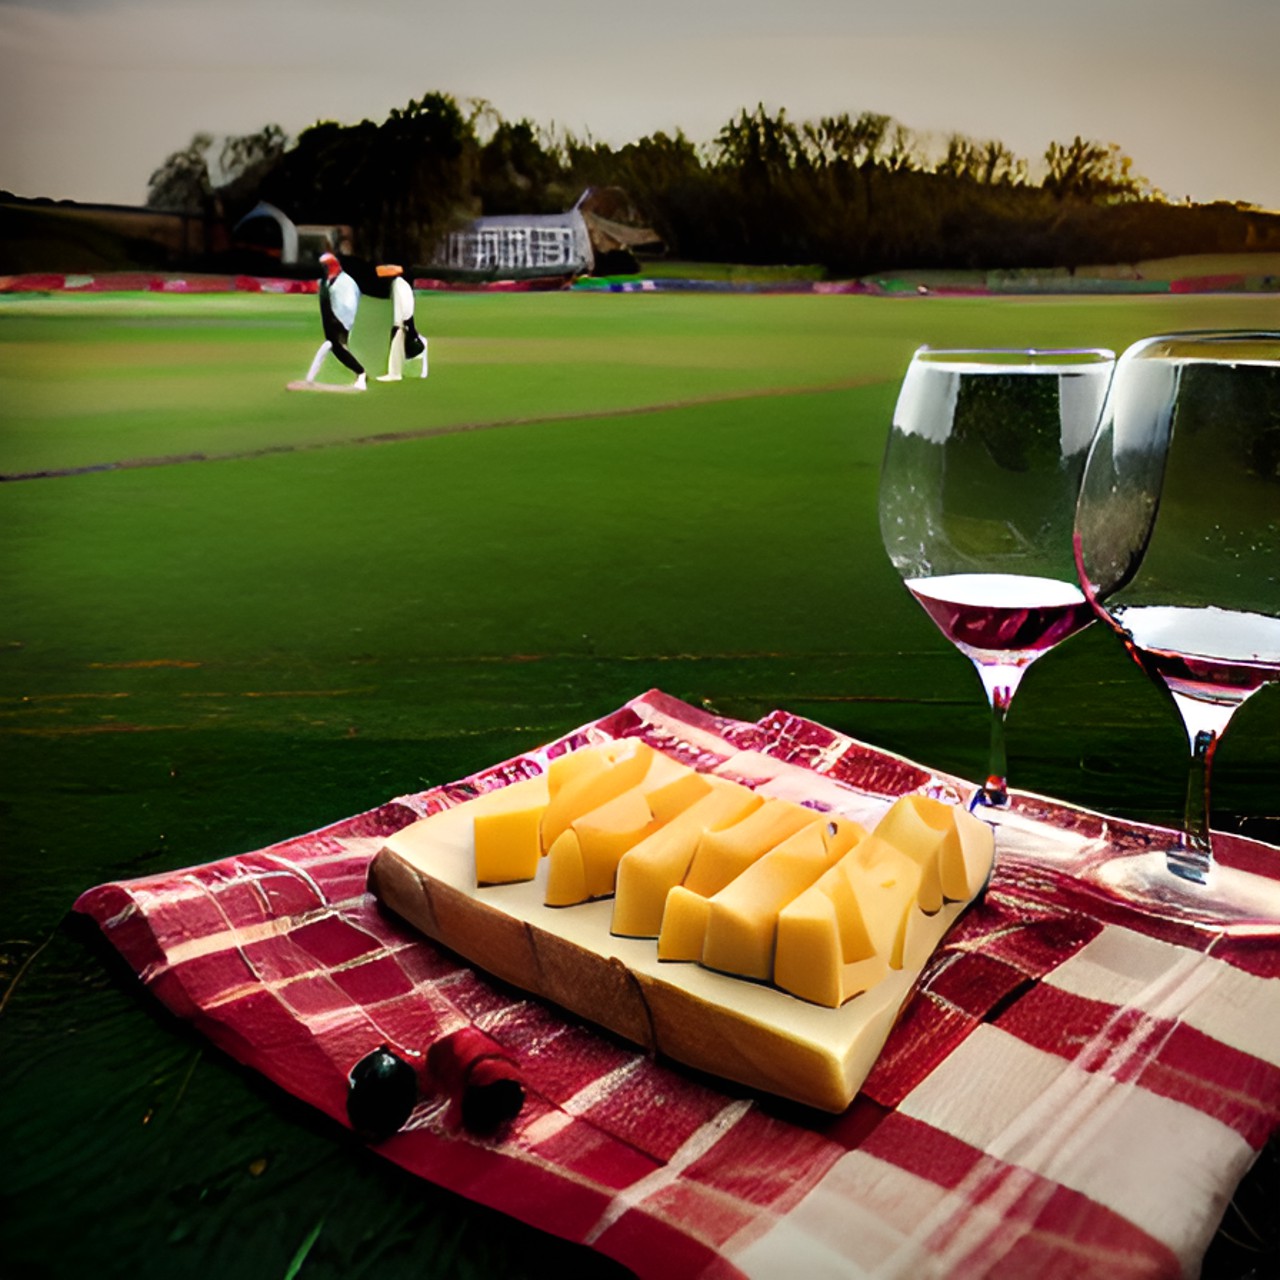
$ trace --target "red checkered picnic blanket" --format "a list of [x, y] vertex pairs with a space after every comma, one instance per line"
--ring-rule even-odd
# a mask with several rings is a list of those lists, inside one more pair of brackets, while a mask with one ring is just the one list
[[[1144, 1277], [1194, 1275], [1235, 1186], [1280, 1122], [1280, 937], [1231, 938], [1150, 917], [1086, 888], [1070, 861], [1149, 846], [1153, 830], [1021, 794], [997, 838], [998, 866], [985, 898], [962, 917], [930, 964], [858, 1098], [841, 1116], [820, 1115], [658, 1062], [538, 1001], [495, 983], [380, 911], [365, 886], [368, 864], [387, 836], [421, 816], [543, 769], [548, 754], [603, 737], [635, 734], [703, 769], [745, 759], [774, 761], [869, 812], [917, 788], [963, 800], [967, 786], [781, 711], [753, 724], [717, 718], [653, 690], [565, 739], [448, 786], [394, 800], [372, 811], [241, 857], [89, 890], [78, 901], [156, 996], [233, 1056], [343, 1124], [351, 1066], [383, 1043], [420, 1057], [431, 1042], [463, 1030], [513, 1060], [526, 1088], [524, 1110], [497, 1134], [468, 1131], [447, 1088], [423, 1096], [405, 1128], [376, 1149], [414, 1174], [616, 1258], [643, 1276], [931, 1276]], [[1227, 837], [1218, 854], [1236, 865], [1280, 877], [1280, 850]]]

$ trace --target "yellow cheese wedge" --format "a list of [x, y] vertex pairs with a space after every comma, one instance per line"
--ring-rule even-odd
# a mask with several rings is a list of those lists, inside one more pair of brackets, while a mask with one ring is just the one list
[[532, 879], [537, 870], [541, 852], [539, 833], [541, 819], [549, 798], [546, 784], [526, 792], [511, 792], [510, 788], [487, 809], [476, 814], [474, 826], [476, 876], [478, 884], [493, 884]]
[[[611, 753], [602, 748], [582, 748], [604, 758], [604, 767], [596, 768], [593, 763], [581, 762], [564, 779], [550, 799], [542, 819], [541, 840], [543, 849], [549, 851], [556, 838], [576, 820], [639, 783], [653, 766], [657, 753], [643, 741], [631, 737], [610, 745], [620, 749]], [[660, 758], [673, 766], [677, 763], [664, 756]]]
[[951, 862], [962, 858], [949, 806], [919, 794], [899, 799], [877, 825], [874, 833], [911, 857], [921, 867], [921, 880], [918, 895], [920, 908], [930, 915], [940, 909], [944, 898], [942, 864], [944, 856]]
[[709, 908], [709, 898], [678, 885], [670, 888], [665, 902], [657, 947], [658, 959], [665, 961], [697, 961], [701, 959]]
[[823, 821], [804, 827], [758, 859], [731, 883], [711, 897], [701, 963], [708, 967], [744, 977], [766, 980], [772, 977], [777, 919], [781, 909], [811, 885], [827, 868], [868, 837], [864, 828], [850, 820], [828, 815]]
[[787, 800], [770, 797], [740, 821], [719, 830], [702, 833], [682, 885], [671, 888], [665, 901], [658, 943], [659, 959], [667, 960], [700, 961], [709, 911], [705, 900], [734, 880], [742, 871], [801, 828], [826, 821], [825, 815]]
[[546, 884], [547, 905], [565, 906], [613, 894], [619, 860], [629, 850], [712, 790], [712, 783], [704, 776], [663, 756], [657, 756], [645, 780], [577, 819], [555, 841], [548, 853], [550, 863]]
[[909, 795], [897, 800], [878, 825], [875, 832], [920, 863], [922, 868], [920, 906], [927, 914], [938, 910], [944, 898], [954, 901], [967, 901], [976, 895], [989, 874], [991, 837], [988, 826], [968, 811], [922, 795]]
[[760, 806], [737, 823], [723, 829], [705, 832], [700, 839], [683, 882], [685, 888], [707, 898], [722, 889], [761, 856], [803, 827], [823, 820], [824, 815], [785, 799], [767, 798]]
[[[503, 798], [475, 818], [477, 883], [483, 884], [509, 883], [533, 878], [537, 869], [537, 854], [550, 852], [542, 842], [548, 808], [552, 810], [552, 824], [558, 821], [556, 813], [571, 814], [602, 794], [606, 795], [635, 771], [643, 770], [643, 782], [586, 813], [579, 838], [587, 881], [586, 894], [575, 899], [563, 898], [556, 906], [612, 892], [614, 867], [623, 852], [711, 787], [695, 770], [636, 741], [627, 741], [583, 748], [553, 760], [548, 767], [540, 800], [518, 798], [513, 802]], [[564, 865], [555, 879], [558, 894], [568, 892]], [[656, 814], [643, 799], [651, 792], [655, 798]]]
[[[920, 868], [920, 879], [917, 891], [917, 901], [920, 909], [931, 915], [941, 908], [943, 897], [940, 855], [945, 832], [932, 826], [917, 805], [898, 801], [875, 828], [875, 834], [915, 861]], [[915, 801], [923, 797], [911, 797]]]
[[958, 857], [953, 853], [951, 836], [945, 840], [940, 856], [944, 898], [955, 902], [968, 902], [977, 896], [990, 878], [994, 859], [994, 836], [992, 827], [967, 809], [944, 805], [942, 801], [933, 801], [946, 810], [954, 827], [954, 842], [958, 847]]
[[663, 910], [668, 891], [683, 881], [701, 834], [733, 824], [761, 805], [762, 799], [745, 786], [715, 778], [710, 792], [624, 854], [618, 865], [611, 932], [625, 937], [657, 937], [661, 929]]
[[882, 950], [878, 950], [847, 872], [856, 855], [856, 849], [822, 874], [817, 881], [779, 911], [773, 980], [778, 987], [804, 999], [834, 1008], [882, 980], [889, 969], [889, 958], [897, 938], [897, 926], [877, 929]]
[[540, 857], [533, 851], [539, 848], [538, 827], [549, 798], [547, 775], [538, 775], [478, 795], [454, 808], [429, 815], [413, 824], [429, 842], [437, 829], [444, 830], [465, 821], [472, 853], [469, 868], [473, 883], [484, 886], [531, 880], [536, 874]]
[[624, 753], [620, 741], [612, 741], [602, 744], [586, 745], [552, 758], [548, 763], [546, 775], [550, 797], [554, 797], [569, 783], [578, 778], [603, 771]]
[[[881, 837], [878, 830], [865, 841], [844, 869], [860, 907], [877, 953], [886, 955], [890, 969], [902, 969], [909, 951], [907, 943], [916, 939], [918, 931], [907, 932], [912, 913], [924, 915], [919, 906], [922, 872], [921, 863]], [[912, 947], [909, 954], [914, 958], [918, 952]]]
[[586, 874], [582, 852], [576, 832], [571, 828], [561, 833], [547, 854], [547, 873], [544, 895], [545, 905], [559, 907], [576, 905], [587, 901], [590, 896], [587, 889]]
[[913, 859], [879, 837], [878, 831], [779, 911], [773, 980], [782, 990], [815, 1003], [835, 1007], [882, 981], [889, 971], [923, 966], [938, 938], [932, 920], [919, 906], [920, 865]]
[[605, 896], [613, 893], [617, 864], [625, 852], [661, 826], [662, 822], [653, 812], [640, 785], [622, 793], [572, 823], [570, 829], [578, 839], [584, 868], [587, 897]]
[[676, 765], [679, 770], [669, 781], [660, 781], [664, 773], [656, 765], [641, 785], [652, 813], [661, 823], [666, 823], [711, 791], [713, 783], [708, 777], [684, 766]]

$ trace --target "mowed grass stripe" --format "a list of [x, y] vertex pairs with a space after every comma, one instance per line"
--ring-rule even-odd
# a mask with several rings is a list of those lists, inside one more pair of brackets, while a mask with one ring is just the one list
[[881, 421], [893, 389], [883, 385], [853, 391], [729, 402], [620, 418], [559, 421], [536, 431], [472, 432], [401, 442], [385, 449], [312, 451], [233, 461], [217, 468], [176, 468], [73, 477], [53, 485], [9, 485], [0, 494], [12, 550], [12, 624], [70, 645], [82, 662], [251, 660], [281, 650], [328, 662], [372, 652], [385, 660], [434, 655], [758, 653], [830, 648], [831, 625], [805, 621], [783, 640], [771, 613], [800, 618], [844, 565], [854, 518], [866, 525], [857, 537], [875, 539], [874, 490]]
[[620, 409], [604, 413], [564, 414], [541, 418], [526, 417], [503, 420], [466, 422], [379, 433], [351, 438], [264, 446], [260, 448], [218, 454], [198, 453], [171, 456], [132, 458], [58, 469], [0, 474], [0, 482], [47, 479], [106, 471], [249, 459], [283, 453], [397, 443], [452, 434], [584, 420], [606, 421], [610, 419], [689, 408], [716, 403], [852, 389], [864, 384], [851, 380], [815, 388], [778, 387]]
[[[391, 386], [374, 384], [365, 396], [295, 395], [284, 388], [305, 374], [320, 338], [314, 300], [291, 296], [94, 298], [0, 299], [0, 380], [5, 390], [5, 420], [0, 436], [0, 475], [21, 475], [93, 467], [125, 459], [247, 455], [264, 448], [336, 442], [476, 423], [524, 421], [609, 413], [783, 389], [827, 387], [900, 377], [916, 345], [1105, 345], [1117, 347], [1162, 328], [1260, 323], [1273, 300], [1260, 298], [1022, 299], [888, 299], [851, 296], [566, 295], [423, 295], [418, 302], [421, 326], [431, 342], [431, 378]], [[389, 312], [383, 299], [366, 298], [357, 323], [353, 346], [374, 375], [384, 369]], [[330, 360], [323, 377], [343, 383], [351, 376]]]
[[[304, 375], [319, 338], [313, 305], [308, 299], [259, 297], [259, 308], [291, 323], [291, 329], [228, 328], [225, 308], [217, 310], [201, 342], [197, 316], [184, 300], [180, 337], [133, 314], [103, 321], [91, 305], [83, 315], [0, 308], [0, 371], [9, 392], [9, 428], [0, 439], [0, 473], [11, 475], [67, 470], [129, 459], [250, 454], [261, 448], [418, 433], [424, 429], [617, 412], [795, 387], [829, 386], [880, 374], [872, 363], [850, 361], [846, 327], [811, 307], [734, 307], [719, 299], [683, 299], [656, 307], [627, 305], [628, 299], [567, 295], [548, 298], [469, 298], [444, 295], [419, 304], [431, 344], [432, 377], [391, 387], [374, 384], [365, 396], [300, 396], [286, 392], [285, 383]], [[378, 315], [379, 300], [368, 299], [362, 307], [354, 347], [373, 374], [384, 368], [386, 328]], [[330, 361], [321, 377], [344, 384], [351, 376]], [[146, 303], [162, 316], [169, 298]]]

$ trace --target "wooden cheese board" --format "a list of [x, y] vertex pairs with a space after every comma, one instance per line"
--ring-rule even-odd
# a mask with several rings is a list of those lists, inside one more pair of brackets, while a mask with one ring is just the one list
[[388, 839], [370, 866], [370, 886], [382, 904], [425, 934], [493, 976], [555, 1004], [654, 1053], [699, 1070], [826, 1111], [843, 1112], [866, 1079], [931, 952], [969, 904], [950, 901], [924, 920], [930, 943], [924, 962], [892, 971], [869, 990], [833, 1009], [809, 1003], [768, 985], [712, 971], [696, 963], [659, 961], [653, 939], [620, 937], [611, 934], [612, 899], [599, 899], [559, 909], [545, 905], [546, 858], [531, 881], [478, 886], [475, 868], [474, 820], [486, 807], [511, 802], [513, 788], [546, 788], [537, 776], [486, 793], [409, 826]]

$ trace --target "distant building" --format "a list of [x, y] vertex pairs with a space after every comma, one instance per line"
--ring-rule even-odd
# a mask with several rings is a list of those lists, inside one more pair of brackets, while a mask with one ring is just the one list
[[[636, 251], [662, 252], [663, 246], [653, 230], [640, 226], [624, 194], [612, 188], [587, 189], [572, 209], [560, 213], [480, 216], [445, 234], [423, 270], [448, 278], [499, 279], [503, 278], [572, 277], [623, 266]], [[337, 225], [298, 225], [271, 203], [262, 200], [235, 225], [233, 235], [238, 246], [267, 252], [283, 264], [313, 264], [324, 251], [352, 255], [352, 227]]]
[[432, 265], [466, 273], [531, 275], [574, 275], [591, 273], [594, 261], [591, 240], [583, 213], [576, 207], [564, 213], [481, 217], [446, 235], [433, 258]]
[[571, 210], [558, 214], [483, 216], [446, 235], [433, 259], [433, 265], [447, 271], [477, 275], [582, 275], [611, 270], [635, 271], [635, 253], [661, 254], [666, 248], [653, 230], [642, 225], [626, 193], [616, 188], [587, 188]]

